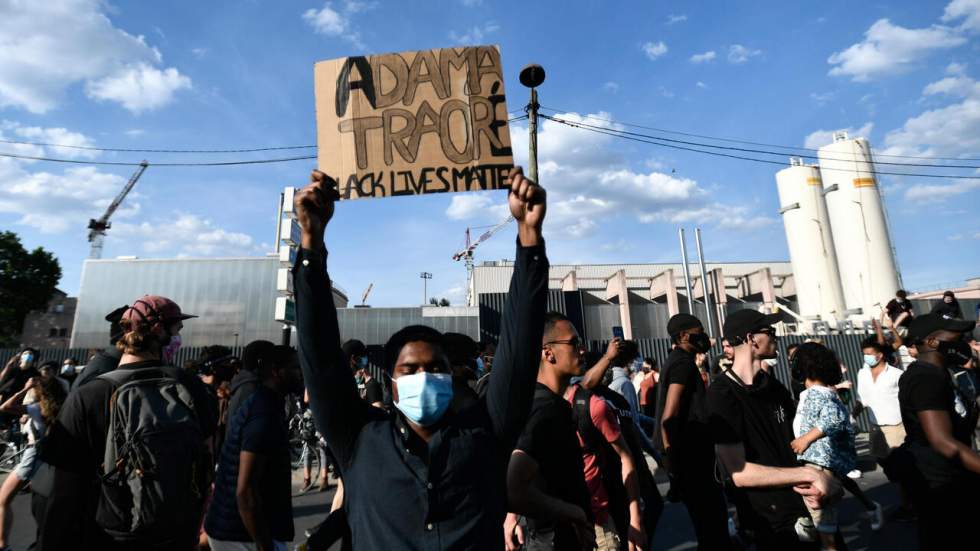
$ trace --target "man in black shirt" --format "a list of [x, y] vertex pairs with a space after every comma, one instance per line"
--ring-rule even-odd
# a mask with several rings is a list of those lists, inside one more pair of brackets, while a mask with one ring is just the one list
[[892, 465], [898, 465], [898, 476], [907, 488], [919, 518], [919, 539], [921, 548], [943, 549], [959, 547], [972, 536], [971, 523], [975, 523], [974, 514], [980, 468], [980, 456], [970, 448], [972, 428], [956, 414], [953, 383], [948, 368], [965, 363], [971, 356], [971, 349], [964, 336], [975, 328], [975, 322], [945, 318], [938, 314], [931, 313], [915, 318], [909, 327], [908, 342], [915, 345], [918, 353], [915, 361], [905, 371], [899, 380], [899, 401], [903, 424], [907, 435], [905, 443], [893, 453]]
[[896, 297], [889, 301], [885, 308], [885, 313], [891, 321], [891, 325], [894, 330], [904, 336], [906, 334], [908, 327], [914, 316], [913, 308], [911, 302], [907, 300], [907, 292], [899, 289], [896, 293]]
[[663, 456], [672, 481], [672, 490], [677, 491], [686, 506], [696, 532], [700, 549], [727, 549], [730, 545], [727, 523], [727, 509], [723, 489], [714, 476], [715, 453], [706, 427], [704, 407], [706, 388], [699, 369], [695, 362], [695, 354], [707, 352], [712, 344], [699, 319], [689, 314], [677, 314], [668, 321], [667, 329], [674, 346], [662, 368], [658, 393], [657, 426], [654, 442]]
[[348, 360], [341, 351], [338, 320], [330, 291], [323, 236], [338, 197], [336, 182], [315, 170], [312, 184], [296, 193], [295, 207], [301, 231], [301, 248], [294, 270], [300, 360], [316, 424], [340, 464], [345, 486], [345, 504], [355, 549], [501, 549], [503, 541], [501, 528], [505, 515], [505, 475], [508, 458], [524, 426], [532, 402], [546, 305], [548, 266], [541, 229], [546, 207], [544, 191], [514, 168], [510, 173], [508, 199], [511, 212], [517, 222], [518, 244], [511, 285], [504, 308], [494, 370], [485, 399], [460, 412], [450, 411], [451, 379], [439, 332], [423, 326], [412, 326], [395, 333], [385, 346], [385, 369], [392, 380], [392, 397], [396, 410], [391, 414], [360, 401]]
[[776, 357], [776, 338], [772, 324], [779, 320], [779, 314], [767, 315], [751, 310], [741, 310], [729, 315], [724, 325], [724, 334], [735, 350], [733, 366], [718, 377], [707, 390], [707, 407], [710, 426], [718, 458], [733, 485], [740, 521], [744, 528], [754, 531], [759, 550], [818, 549], [818, 543], [805, 544], [799, 540], [795, 528], [796, 519], [808, 514], [800, 495], [815, 509], [828, 499], [838, 499], [841, 494], [840, 484], [828, 473], [799, 465], [789, 443], [794, 439], [792, 424], [795, 410], [790, 392], [773, 377], [762, 371], [761, 360]]
[[213, 496], [206, 516], [205, 527], [213, 551], [240, 549], [235, 542], [254, 542], [256, 551], [271, 551], [285, 546], [294, 536], [291, 496], [291, 464], [285, 414], [285, 399], [288, 394], [300, 394], [303, 390], [303, 382], [295, 351], [286, 346], [275, 346], [259, 363], [257, 371], [261, 384], [231, 418], [218, 465]]
[[511, 539], [517, 513], [528, 518], [528, 548], [536, 550], [593, 549], [595, 536], [590, 533], [593, 521], [589, 493], [585, 483], [583, 460], [570, 405], [562, 396], [572, 377], [580, 374], [585, 350], [575, 328], [565, 316], [557, 313], [549, 313], [544, 326], [543, 345], [532, 409], [526, 426], [511, 457], [507, 474], [508, 503], [512, 512], [505, 526], [505, 537]]
[[110, 323], [109, 348], [98, 352], [90, 358], [82, 371], [73, 382], [71, 387], [72, 391], [101, 375], [112, 371], [117, 367], [122, 354], [120, 349], [115, 346], [123, 332], [119, 324], [121, 317], [130, 306], [126, 305], [118, 308], [107, 314], [104, 319]]
[[[44, 524], [40, 530], [38, 548], [44, 551], [71, 549], [115, 550], [120, 549], [154, 549], [160, 546], [181, 549], [175, 542], [132, 541], [124, 544], [114, 540], [96, 522], [95, 515], [101, 489], [98, 475], [103, 469], [111, 402], [117, 386], [110, 378], [98, 377], [72, 392], [60, 411], [56, 422], [50, 427], [41, 450], [41, 460], [55, 469], [52, 495], [48, 499]], [[188, 316], [171, 300], [157, 296], [144, 296], [133, 304], [123, 315], [124, 333], [118, 342], [123, 354], [116, 370], [126, 370], [132, 379], [143, 378], [173, 377], [184, 386], [193, 398], [195, 412], [205, 441], [214, 433], [217, 422], [217, 404], [201, 380], [183, 370], [167, 366], [179, 344], [179, 332]], [[197, 529], [201, 519], [199, 515], [192, 526], [179, 528], [189, 530], [192, 543], [197, 543]], [[188, 534], [175, 534], [181, 542]], [[180, 483], [191, 486], [191, 481], [174, 481]]]

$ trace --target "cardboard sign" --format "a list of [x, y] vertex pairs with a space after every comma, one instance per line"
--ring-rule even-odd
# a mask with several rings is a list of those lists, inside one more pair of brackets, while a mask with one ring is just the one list
[[343, 58], [316, 63], [314, 72], [316, 100], [319, 170], [338, 179], [341, 198], [348, 199], [499, 189], [507, 187], [506, 179], [513, 164], [500, 53], [496, 46], [477, 46]]

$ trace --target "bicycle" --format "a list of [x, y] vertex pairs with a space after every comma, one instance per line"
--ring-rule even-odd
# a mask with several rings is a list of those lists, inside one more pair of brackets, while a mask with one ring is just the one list
[[302, 469], [309, 464], [310, 474], [308, 481], [300, 491], [304, 493], [310, 491], [318, 482], [321, 470], [324, 466], [320, 464], [320, 455], [319, 450], [322, 438], [315, 428], [311, 413], [308, 409], [306, 412], [294, 414], [289, 423], [289, 429], [290, 439], [289, 444], [293, 470]]
[[0, 473], [5, 474], [12, 472], [20, 462], [24, 453], [28, 447], [26, 436], [20, 430], [19, 423], [14, 421], [0, 441]]

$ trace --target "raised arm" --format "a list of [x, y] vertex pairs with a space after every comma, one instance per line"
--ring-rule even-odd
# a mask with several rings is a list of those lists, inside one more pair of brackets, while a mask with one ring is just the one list
[[547, 293], [549, 263], [546, 256], [541, 231], [546, 209], [546, 195], [543, 189], [523, 177], [520, 167], [511, 171], [508, 198], [511, 213], [518, 225], [518, 243], [514, 270], [502, 317], [500, 335], [486, 399], [486, 403], [495, 434], [507, 450], [511, 449], [522, 431], [531, 407], [540, 357]]
[[599, 361], [593, 366], [587, 370], [579, 384], [586, 389], [592, 389], [597, 387], [601, 382], [612, 361], [618, 356], [622, 345], [622, 340], [618, 337], [614, 337], [610, 342], [605, 353]]
[[342, 465], [346, 466], [349, 462], [353, 444], [367, 417], [366, 406], [359, 398], [354, 377], [340, 347], [340, 337], [336, 309], [333, 302], [332, 287], [326, 268], [326, 250], [324, 242], [324, 231], [334, 212], [334, 203], [338, 198], [335, 182], [317, 170], [311, 176], [312, 183], [296, 193], [294, 206], [298, 222], [302, 230], [301, 247], [294, 268], [294, 281], [299, 357], [311, 409], [317, 427]]

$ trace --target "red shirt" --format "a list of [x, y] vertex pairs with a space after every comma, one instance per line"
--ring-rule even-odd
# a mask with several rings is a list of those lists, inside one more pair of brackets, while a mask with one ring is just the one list
[[[595, 454], [589, 453], [584, 450], [585, 443], [579, 434], [579, 445], [583, 447], [583, 455], [585, 482], [591, 496], [591, 504], [596, 523], [603, 524], [608, 518], [609, 496], [603, 484], [598, 458]], [[609, 443], [617, 442], [621, 435], [621, 430], [616, 415], [604, 400], [593, 394], [590, 401], [590, 414], [593, 424]], [[571, 403], [577, 386], [571, 386], [566, 390], [565, 399]]]
[[657, 381], [657, 373], [652, 371], [646, 375], [640, 384], [639, 393], [639, 402], [641, 406], [646, 406], [651, 400], [655, 400], [655, 396], [651, 396], [650, 392], [654, 387]]

